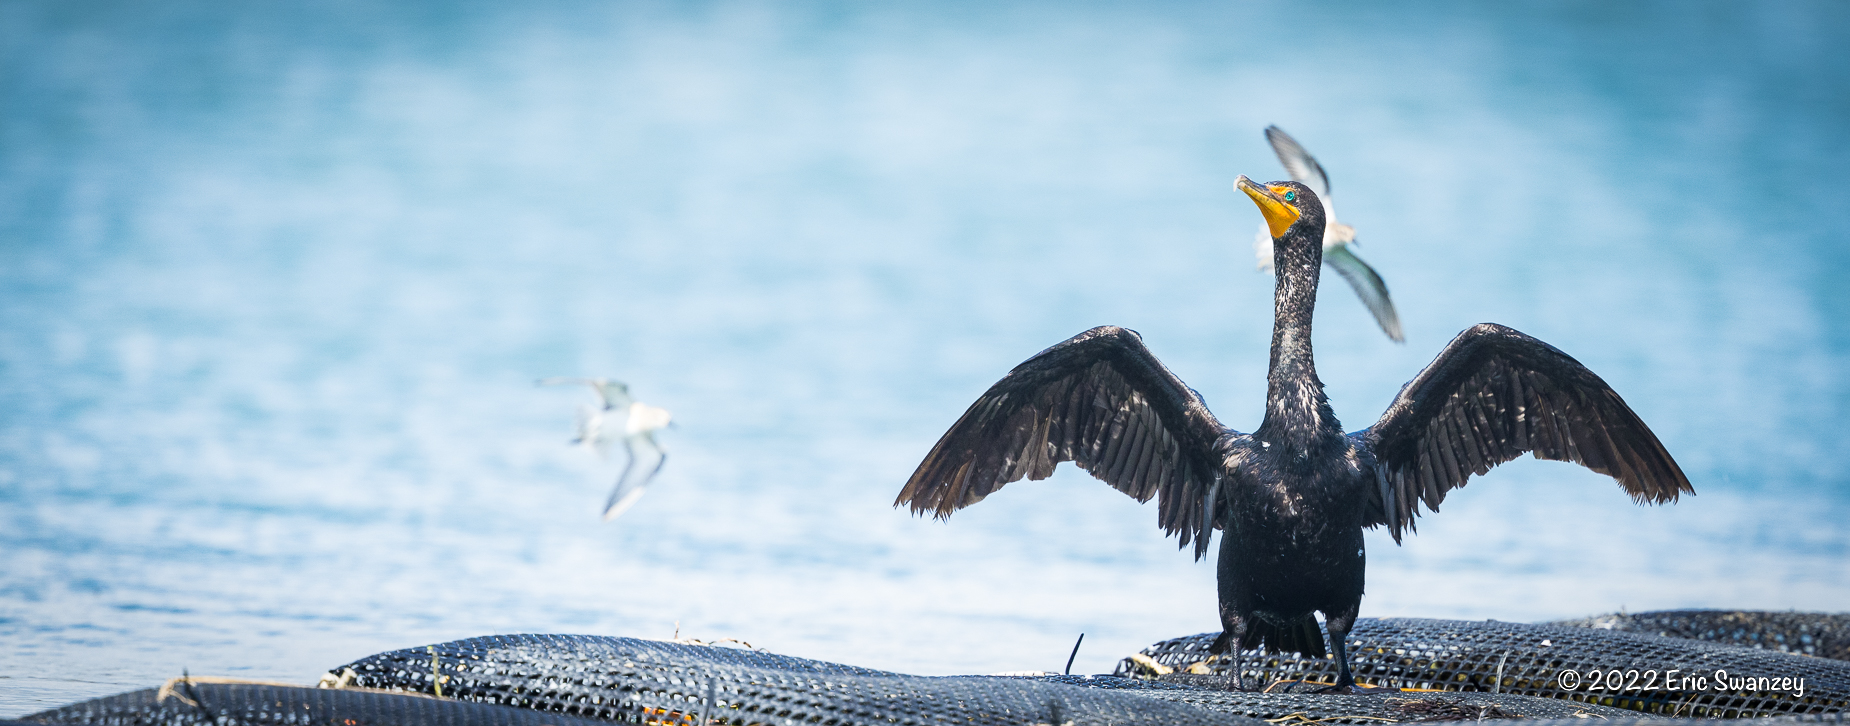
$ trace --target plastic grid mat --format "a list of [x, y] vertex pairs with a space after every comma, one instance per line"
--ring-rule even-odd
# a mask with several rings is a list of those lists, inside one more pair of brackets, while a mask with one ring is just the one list
[[1696, 610], [1679, 610], [1630, 614], [1618, 613], [1550, 623], [1556, 625], [1598, 628], [1698, 640], [1850, 661], [1850, 614], [1754, 611]]
[[[251, 685], [188, 685], [163, 700], [154, 690], [138, 691], [34, 714], [17, 723], [106, 724], [335, 724], [429, 724], [465, 726], [582, 726], [613, 721], [682, 726], [725, 724], [999, 724], [1038, 725], [1219, 723], [1258, 726], [1257, 716], [1279, 726], [1490, 719], [1523, 716], [1527, 724], [1586, 724], [1585, 718], [1604, 718], [1609, 725], [1663, 723], [1656, 718], [1588, 703], [1533, 698], [1511, 693], [1535, 682], [1525, 661], [1542, 657], [1558, 668], [1585, 662], [1574, 655], [1589, 650], [1611, 666], [1615, 657], [1706, 659], [1707, 664], [1794, 666], [1806, 679], [1841, 677], [1846, 663], [1608, 631], [1513, 624], [1435, 621], [1362, 621], [1356, 629], [1358, 673], [1365, 658], [1383, 665], [1392, 651], [1391, 677], [1420, 679], [1414, 685], [1450, 685], [1466, 691], [1485, 684], [1467, 664], [1482, 664], [1493, 649], [1504, 670], [1504, 693], [1386, 693], [1363, 696], [1223, 691], [1226, 671], [1171, 674], [1165, 682], [1104, 676], [978, 677], [926, 678], [747, 650], [592, 636], [495, 636], [379, 654], [340, 669], [350, 688], [338, 690]], [[1155, 663], [1195, 663], [1210, 634], [1166, 642], [1145, 652]], [[1267, 669], [1299, 675], [1325, 675], [1330, 663], [1271, 658]], [[1676, 713], [1714, 717], [1753, 715], [1736, 702], [1731, 707], [1685, 708]], [[443, 699], [353, 689], [380, 687], [444, 694]], [[1843, 724], [1842, 712], [1808, 717]], [[1806, 663], [1829, 665], [1824, 673], [1798, 667]], [[1808, 685], [1808, 697], [1819, 694], [1818, 681]], [[1712, 721], [1683, 718], [1679, 725]]]
[[[199, 684], [177, 689], [162, 699], [153, 688], [81, 703], [27, 717], [28, 722], [43, 724], [148, 724], [236, 726], [267, 724], [418, 724], [472, 726], [591, 726], [610, 722], [522, 708], [368, 691], [297, 688], [272, 686]], [[1205, 689], [1192, 686], [1100, 676], [1085, 677], [1055, 676], [1031, 680], [1124, 691], [1159, 700], [1190, 704], [1223, 713], [1322, 723], [1368, 723], [1575, 715], [1584, 718], [1626, 718], [1630, 712], [1519, 696], [1440, 694], [1377, 696], [1270, 695]], [[664, 725], [738, 723], [734, 713], [705, 714], [661, 708], [644, 708], [633, 720]], [[1014, 724], [1051, 723], [1027, 714], [1018, 714]], [[792, 715], [771, 723], [807, 721]]]
[[[1668, 716], [1730, 718], [1806, 713], [1838, 713], [1850, 708], [1850, 663], [1652, 635], [1550, 625], [1417, 619], [1360, 619], [1349, 636], [1352, 673], [1359, 683], [1384, 687], [1507, 693], [1569, 700]], [[1206, 650], [1218, 633], [1208, 633], [1160, 642], [1140, 654], [1173, 673], [1160, 678], [1186, 679], [1198, 674], [1226, 677], [1233, 666], [1229, 657], [1211, 658]], [[1335, 680], [1334, 659], [1249, 652], [1243, 656], [1242, 669], [1248, 686], [1283, 679]], [[1116, 675], [1151, 675], [1150, 669], [1130, 658], [1120, 663]], [[1718, 669], [1731, 678], [1792, 679], [1788, 681], [1717, 681]], [[1701, 678], [1666, 684], [1666, 672], [1680, 679]], [[1803, 694], [1792, 687], [1803, 678]]]
[[[330, 671], [356, 686], [430, 693], [467, 701], [516, 706], [547, 712], [632, 723], [737, 724], [967, 724], [1050, 725], [1213, 724], [1263, 726], [1251, 719], [1186, 704], [1146, 698], [1128, 692], [1083, 687], [1041, 680], [998, 677], [917, 677], [739, 649], [611, 637], [559, 635], [510, 635], [482, 637], [378, 654]], [[663, 721], [662, 714], [675, 714], [677, 720]]]
[[[0, 720], [0, 726], [21, 726], [25, 724], [77, 724], [117, 726], [161, 725], [172, 726], [265, 726], [324, 724], [343, 726], [423, 725], [428, 726], [592, 726], [609, 723], [532, 710], [415, 696], [370, 692], [269, 686], [200, 684], [181, 691], [188, 699], [159, 698], [154, 688], [77, 704], [12, 721]], [[1733, 726], [1751, 723], [1760, 726], [1806, 723], [1846, 724], [1843, 713], [1829, 715], [1727, 722], [1705, 719], [1678, 719], [1677, 726]], [[1458, 710], [1402, 708], [1402, 721], [1475, 720], [1468, 708], [1461, 719]], [[1663, 719], [1621, 712], [1601, 723], [1607, 726], [1652, 726], [1666, 723]], [[652, 714], [644, 723], [666, 726], [696, 726], [698, 719], [676, 711]], [[1340, 721], [1302, 712], [1271, 720], [1279, 726], [1309, 726]], [[1197, 689], [1145, 681], [1136, 693], [1189, 693]], [[1527, 726], [1587, 726], [1585, 718], [1524, 720]], [[721, 723], [716, 717], [703, 726]], [[1385, 719], [1373, 718], [1369, 722], [1380, 723]], [[1019, 723], [1038, 723], [1024, 718]]]
[[1165, 680], [1144, 680], [1105, 676], [1049, 676], [1044, 679], [1098, 688], [1132, 688], [1145, 697], [1195, 705], [1218, 711], [1273, 721], [1314, 721], [1318, 723], [1347, 724], [1517, 718], [1579, 718], [1618, 719], [1637, 718], [1638, 713], [1604, 706], [1511, 694], [1386, 692], [1364, 695], [1313, 694], [1308, 687], [1301, 694], [1278, 691], [1268, 693], [1226, 690], [1226, 677], [1188, 674]]
[[154, 688], [83, 702], [23, 717], [18, 723], [45, 724], [81, 724], [93, 726], [131, 726], [159, 724], [165, 726], [234, 726], [305, 725], [370, 726], [389, 724], [416, 724], [424, 726], [607, 726], [607, 722], [570, 717], [517, 708], [403, 695], [360, 691], [261, 685], [192, 684], [164, 697]]

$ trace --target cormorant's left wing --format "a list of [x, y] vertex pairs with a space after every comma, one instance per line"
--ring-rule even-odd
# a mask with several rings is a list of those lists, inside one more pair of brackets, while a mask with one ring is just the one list
[[1374, 427], [1350, 435], [1374, 453], [1376, 478], [1365, 526], [1387, 526], [1398, 543], [1403, 528], [1410, 528], [1420, 500], [1436, 512], [1447, 491], [1464, 485], [1469, 477], [1530, 452], [1537, 458], [1578, 463], [1614, 478], [1639, 503], [1665, 503], [1693, 490], [1685, 475], [1651, 430], [1602, 379], [1560, 350], [1513, 329], [1487, 322], [1463, 331], [1415, 378], [1407, 384]]
[[944, 518], [1023, 476], [1037, 480], [1049, 477], [1059, 462], [1071, 461], [1139, 502], [1158, 498], [1159, 525], [1185, 547], [1193, 541], [1197, 558], [1205, 554], [1215, 521], [1222, 468], [1216, 442], [1235, 433], [1222, 428], [1201, 399], [1148, 351], [1135, 331], [1103, 325], [1054, 346], [1019, 365], [982, 395], [933, 447], [898, 496], [894, 506], [909, 504], [913, 512]]

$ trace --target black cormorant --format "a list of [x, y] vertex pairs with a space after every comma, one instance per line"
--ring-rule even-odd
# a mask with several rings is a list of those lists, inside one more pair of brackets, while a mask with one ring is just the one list
[[1311, 188], [1293, 181], [1259, 185], [1241, 175], [1237, 184], [1261, 209], [1275, 242], [1278, 275], [1265, 415], [1256, 432], [1243, 434], [1220, 425], [1199, 396], [1152, 355], [1134, 331], [1108, 326], [1085, 331], [1028, 359], [988, 389], [939, 440], [901, 491], [895, 504], [944, 518], [1014, 480], [1048, 478], [1059, 462], [1070, 461], [1141, 502], [1157, 498], [1159, 525], [1203, 557], [1214, 529], [1224, 530], [1217, 571], [1222, 632], [1210, 652], [1261, 648], [1325, 655], [1313, 612], [1323, 612], [1338, 665], [1338, 691], [1353, 687], [1344, 641], [1357, 615], [1364, 582], [1363, 528], [1386, 526], [1396, 541], [1412, 527], [1419, 501], [1436, 511], [1446, 492], [1502, 463], [1531, 452], [1537, 458], [1575, 462], [1612, 477], [1639, 503], [1664, 503], [1692, 490], [1685, 475], [1649, 428], [1604, 381], [1562, 351], [1515, 330], [1486, 322], [1463, 331], [1407, 385], [1373, 426], [1345, 436], [1313, 367], [1311, 326], [1322, 251], [1324, 209]]
[[[1321, 201], [1326, 223], [1322, 241], [1323, 263], [1336, 270], [1349, 284], [1374, 317], [1385, 334], [1394, 342], [1404, 342], [1401, 325], [1384, 281], [1376, 271], [1352, 252], [1349, 246], [1356, 241], [1356, 230], [1351, 226], [1337, 222], [1333, 209], [1329, 180], [1322, 166], [1291, 136], [1276, 126], [1269, 126], [1264, 130], [1269, 143], [1292, 179], [1308, 186]], [[1272, 235], [1268, 227], [1263, 224], [1255, 236], [1255, 251], [1261, 269], [1271, 269], [1273, 265]]]

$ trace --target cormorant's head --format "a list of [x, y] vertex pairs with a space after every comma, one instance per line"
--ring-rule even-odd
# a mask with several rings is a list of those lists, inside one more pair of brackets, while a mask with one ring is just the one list
[[1236, 186], [1254, 200], [1265, 218], [1271, 235], [1275, 241], [1282, 240], [1295, 228], [1320, 245], [1322, 241], [1323, 211], [1321, 202], [1308, 187], [1295, 181], [1278, 181], [1261, 185], [1241, 174], [1236, 181]]

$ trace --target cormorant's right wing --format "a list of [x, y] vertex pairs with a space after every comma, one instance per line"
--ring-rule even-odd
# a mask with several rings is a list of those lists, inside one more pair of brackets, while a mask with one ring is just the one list
[[1375, 318], [1386, 335], [1395, 342], [1404, 342], [1401, 325], [1385, 284], [1379, 274], [1350, 251], [1347, 244], [1333, 246], [1325, 248], [1323, 261], [1337, 271], [1350, 285]]
[[1049, 477], [1059, 462], [1070, 461], [1140, 502], [1158, 498], [1159, 525], [1185, 547], [1193, 541], [1197, 558], [1205, 554], [1214, 527], [1222, 466], [1216, 443], [1233, 432], [1223, 429], [1199, 397], [1149, 352], [1135, 331], [1103, 325], [1051, 347], [1019, 365], [982, 395], [933, 447], [898, 496], [894, 506], [909, 504], [913, 512], [944, 518], [1023, 476], [1037, 480]]
[[1447, 491], [1464, 485], [1469, 477], [1530, 452], [1537, 458], [1573, 462], [1614, 478], [1639, 503], [1673, 502], [1683, 492], [1694, 493], [1687, 478], [1651, 430], [1602, 379], [1562, 351], [1511, 328], [1486, 322], [1463, 331], [1415, 378], [1405, 385], [1376, 425], [1351, 435], [1372, 451], [1377, 476], [1364, 526], [1386, 526], [1398, 542], [1403, 528], [1410, 528], [1421, 501], [1436, 512]]

